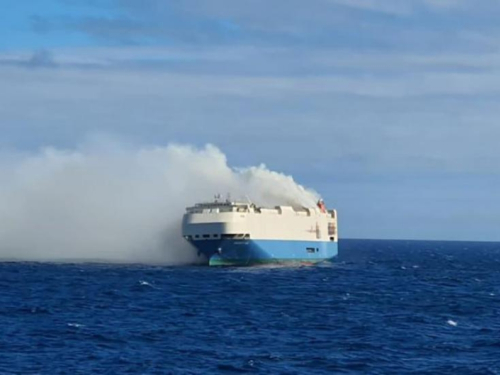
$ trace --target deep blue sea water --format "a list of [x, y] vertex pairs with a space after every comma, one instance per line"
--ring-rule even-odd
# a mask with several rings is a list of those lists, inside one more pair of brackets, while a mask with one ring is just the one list
[[0, 263], [0, 373], [80, 374], [249, 373], [316, 374], [324, 373], [423, 374], [500, 374], [500, 243], [430, 242], [345, 240], [340, 242], [340, 257], [336, 263], [317, 266], [295, 267], [220, 268], [198, 267], [156, 267], [135, 265]]

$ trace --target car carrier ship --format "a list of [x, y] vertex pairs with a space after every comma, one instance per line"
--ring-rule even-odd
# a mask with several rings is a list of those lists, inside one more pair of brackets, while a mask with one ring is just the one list
[[199, 203], [187, 208], [183, 219], [182, 230], [184, 238], [196, 248], [199, 256], [206, 257], [210, 266], [246, 266], [271, 263], [315, 263], [334, 258], [338, 253], [337, 210], [327, 210], [323, 201], [319, 201], [316, 207], [308, 208], [304, 207], [278, 206], [271, 208], [259, 207], [252, 203], [238, 202], [228, 200], [222, 201], [216, 197], [214, 201], [209, 203]]

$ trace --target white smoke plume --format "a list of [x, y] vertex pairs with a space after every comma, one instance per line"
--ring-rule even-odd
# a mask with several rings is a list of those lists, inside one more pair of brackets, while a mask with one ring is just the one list
[[195, 250], [181, 238], [181, 220], [185, 207], [200, 201], [211, 200], [214, 194], [230, 192], [233, 198], [248, 197], [257, 204], [266, 205], [290, 204], [298, 206], [313, 206], [318, 198], [316, 193], [299, 185], [290, 177], [267, 169], [264, 165], [242, 169], [231, 168], [222, 152], [214, 146], [208, 145], [201, 149], [179, 145], [170, 145], [166, 147], [133, 148], [122, 146], [94, 146], [71, 151], [47, 148], [34, 155], [12, 154], [0, 154], [0, 260], [51, 261], [90, 261], [159, 264], [181, 264], [195, 262]]

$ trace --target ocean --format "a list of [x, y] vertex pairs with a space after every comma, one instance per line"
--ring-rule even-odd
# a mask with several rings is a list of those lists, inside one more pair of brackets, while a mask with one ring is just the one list
[[199, 374], [222, 373], [303, 374], [500, 374], [500, 243], [358, 240], [341, 240], [339, 257], [336, 262], [314, 266], [237, 268], [175, 267], [100, 264], [0, 263], [0, 374]]

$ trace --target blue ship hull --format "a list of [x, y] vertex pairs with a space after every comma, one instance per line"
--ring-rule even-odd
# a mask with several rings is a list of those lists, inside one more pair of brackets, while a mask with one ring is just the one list
[[300, 262], [311, 263], [315, 263], [336, 257], [338, 253], [338, 242], [328, 241], [303, 241], [281, 240], [251, 240], [226, 239], [224, 240], [206, 240], [190, 241], [192, 245], [197, 248], [199, 256], [204, 255], [209, 261], [209, 265], [214, 266], [247, 266], [259, 264]]

